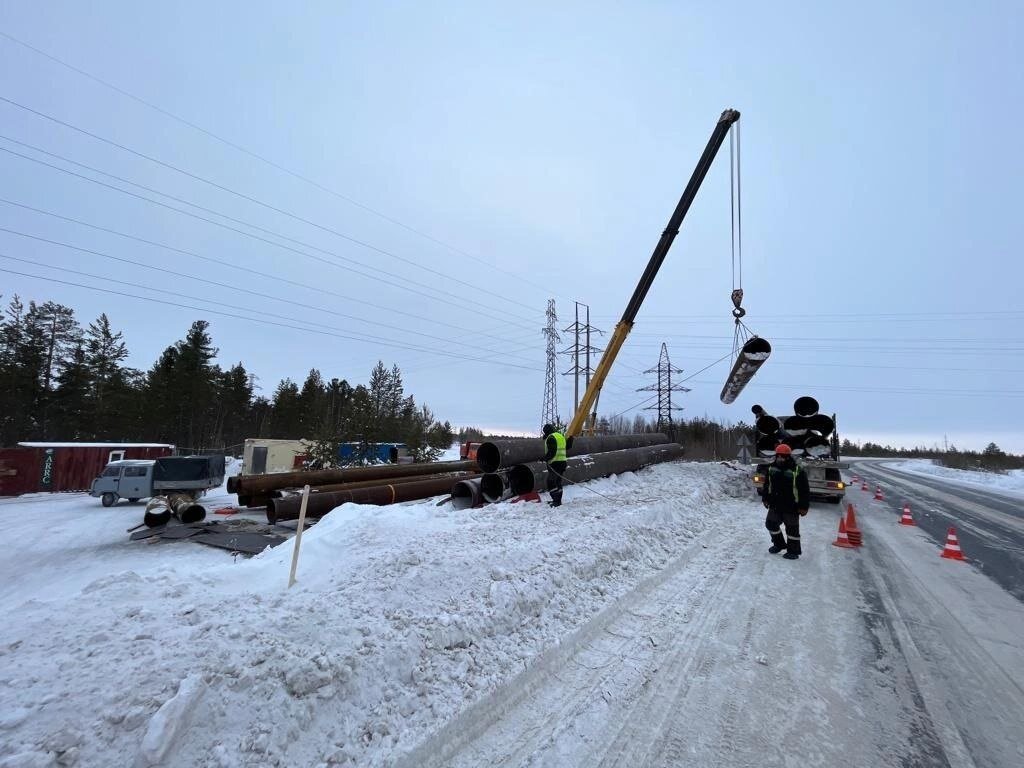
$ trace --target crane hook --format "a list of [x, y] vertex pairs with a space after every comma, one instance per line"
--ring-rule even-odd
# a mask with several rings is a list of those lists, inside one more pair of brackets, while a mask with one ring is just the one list
[[745, 316], [746, 312], [741, 306], [743, 295], [743, 289], [734, 289], [731, 294], [731, 298], [734, 308], [732, 312], [733, 317], [738, 321]]

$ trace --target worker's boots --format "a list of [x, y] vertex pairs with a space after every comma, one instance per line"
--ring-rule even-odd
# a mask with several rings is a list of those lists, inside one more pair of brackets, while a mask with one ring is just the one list
[[561, 506], [562, 500], [562, 489], [554, 489], [550, 491], [551, 501], [549, 501], [549, 506], [554, 507]]

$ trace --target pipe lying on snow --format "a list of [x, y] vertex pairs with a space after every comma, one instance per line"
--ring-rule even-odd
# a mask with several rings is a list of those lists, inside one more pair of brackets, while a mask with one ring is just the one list
[[[453, 478], [453, 473], [438, 473], [397, 478], [390, 480], [370, 480], [347, 483], [330, 484], [311, 487], [310, 491], [311, 495], [330, 492], [354, 490], [371, 487], [375, 487], [385, 484], [395, 485], [443, 477]], [[301, 495], [301, 488], [283, 488], [270, 492], [270, 497], [277, 498], [283, 498]], [[475, 472], [468, 473], [454, 473], [460, 477], [466, 474], [479, 474]]]
[[736, 360], [727, 378], [720, 396], [721, 401], [725, 404], [731, 404], [770, 355], [771, 351], [771, 345], [766, 339], [755, 336], [747, 341], [740, 350]]
[[[342, 504], [349, 502], [376, 505], [386, 505], [394, 503], [424, 499], [429, 497], [451, 492], [454, 483], [477, 476], [475, 473], [461, 473], [403, 483], [385, 484], [359, 489], [310, 494], [306, 514], [311, 517], [321, 517]], [[301, 500], [299, 496], [279, 499], [270, 499], [267, 504], [267, 518], [270, 523], [298, 518]]]
[[[494, 473], [500, 468], [544, 459], [545, 451], [544, 439], [538, 438], [484, 442], [477, 448], [477, 464], [484, 473]], [[668, 436], [658, 433], [638, 433], [624, 435], [602, 436], [578, 436], [574, 438], [572, 447], [567, 450], [567, 457], [641, 447], [669, 443]]]
[[481, 478], [481, 493], [484, 499], [490, 503], [495, 503], [510, 497], [511, 495], [509, 484], [507, 470], [500, 473], [486, 473]]
[[473, 470], [477, 466], [475, 461], [452, 461], [409, 464], [392, 464], [310, 471], [288, 472], [258, 475], [239, 475], [228, 479], [227, 492], [249, 496], [261, 496], [271, 491], [283, 488], [345, 483], [378, 479], [384, 482], [394, 478]]
[[204, 507], [196, 502], [192, 497], [182, 494], [173, 494], [168, 497], [168, 504], [174, 515], [181, 522], [187, 524], [202, 521], [206, 515], [206, 511]]
[[[575, 483], [606, 476], [640, 469], [645, 466], [677, 459], [683, 455], [683, 447], [675, 442], [665, 444], [591, 454], [569, 458], [564, 476], [565, 480]], [[512, 496], [546, 489], [548, 469], [546, 462], [534, 462], [512, 466], [507, 474]]]
[[170, 522], [172, 515], [166, 498], [157, 496], [150, 499], [145, 508], [144, 517], [144, 523], [147, 527], [152, 528], [165, 525]]
[[451, 491], [453, 509], [460, 510], [478, 507], [482, 505], [485, 501], [482, 494], [481, 487], [481, 476], [456, 482]]

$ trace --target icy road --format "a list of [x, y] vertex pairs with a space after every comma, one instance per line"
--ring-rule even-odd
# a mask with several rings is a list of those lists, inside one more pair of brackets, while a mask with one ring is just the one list
[[506, 503], [459, 513], [431, 501], [383, 508], [344, 505], [311, 529], [304, 539], [298, 586], [286, 591], [290, 543], [245, 562], [186, 542], [129, 545], [124, 529], [140, 515], [138, 507], [101, 508], [92, 498], [69, 496], [0, 501], [0, 517], [8, 534], [0, 559], [5, 620], [0, 626], [0, 766], [72, 765], [263, 766], [974, 766], [1024, 766], [1024, 606], [982, 567], [939, 559], [940, 547], [928, 529], [899, 527], [895, 505], [852, 492], [866, 546], [858, 552], [834, 548], [839, 508], [816, 504], [804, 522], [805, 556], [793, 563], [768, 554], [762, 511], [745, 471], [714, 464], [676, 463], [568, 489], [564, 507]]

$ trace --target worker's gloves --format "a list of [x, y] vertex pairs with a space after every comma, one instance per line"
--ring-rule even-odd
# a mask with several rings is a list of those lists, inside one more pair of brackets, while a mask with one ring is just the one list
[[799, 514], [801, 517], [807, 515], [809, 510], [807, 509], [802, 509], [804, 510], [799, 510]]

